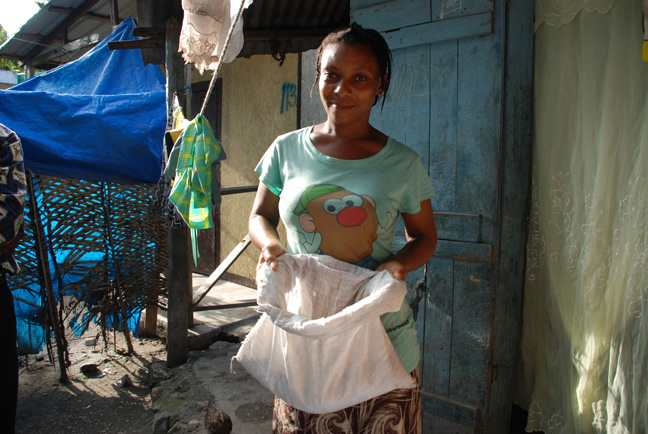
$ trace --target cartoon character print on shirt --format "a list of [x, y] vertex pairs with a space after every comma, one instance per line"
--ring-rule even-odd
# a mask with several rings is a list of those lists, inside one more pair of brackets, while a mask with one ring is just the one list
[[376, 210], [376, 203], [370, 196], [357, 194], [336, 185], [325, 184], [309, 186], [302, 194], [299, 202], [293, 213], [299, 217], [299, 224], [302, 230], [312, 235], [310, 243], [305, 236], [300, 236], [300, 242], [305, 249], [312, 253], [317, 252], [328, 255], [343, 261], [371, 268], [378, 264], [372, 264], [373, 243], [376, 238], [379, 225]]

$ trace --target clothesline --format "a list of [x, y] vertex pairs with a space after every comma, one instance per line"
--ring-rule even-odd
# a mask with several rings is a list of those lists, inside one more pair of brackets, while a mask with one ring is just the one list
[[237, 14], [232, 22], [222, 49], [218, 59], [217, 67], [213, 73], [209, 86], [204, 99], [202, 107], [199, 114], [202, 116], [207, 105], [209, 99], [213, 90], [214, 85], [218, 76], [222, 63], [236, 25], [241, 15], [244, 8], [245, 0], [241, 0], [241, 3], [238, 10]]

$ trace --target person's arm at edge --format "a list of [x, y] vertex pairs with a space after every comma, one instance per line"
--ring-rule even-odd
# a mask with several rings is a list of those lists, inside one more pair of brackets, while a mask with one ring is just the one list
[[435, 251], [438, 239], [433, 212], [430, 199], [421, 202], [421, 208], [419, 212], [415, 214], [409, 214], [403, 213], [402, 216], [405, 226], [407, 242], [399, 251], [377, 267], [377, 271], [386, 270], [390, 271], [394, 278], [398, 280], [405, 280], [409, 272], [417, 269], [426, 263], [431, 258]]
[[0, 159], [0, 174], [3, 181], [0, 185], [0, 205], [2, 209], [0, 223], [0, 254], [11, 255], [23, 236], [23, 216], [26, 191], [26, 181], [20, 140], [16, 134], [9, 129], [3, 128], [0, 146], [3, 150]]
[[259, 185], [248, 223], [248, 229], [251, 241], [255, 246], [261, 250], [260, 264], [267, 262], [271, 269], [277, 270], [278, 266], [277, 258], [287, 251], [281, 242], [277, 230], [280, 219], [279, 210], [279, 197], [269, 190], [263, 183], [259, 183]]

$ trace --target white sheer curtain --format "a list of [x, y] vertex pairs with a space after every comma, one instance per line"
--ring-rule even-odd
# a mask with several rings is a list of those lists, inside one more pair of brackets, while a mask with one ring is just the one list
[[535, 5], [535, 29], [537, 30], [542, 23], [552, 27], [558, 27], [564, 24], [571, 22], [578, 13], [582, 11], [604, 14], [608, 13], [617, 2], [619, 0], [536, 0]]
[[[561, 14], [544, 15], [537, 28], [535, 43], [535, 68], [532, 197], [524, 307], [524, 318], [516, 387], [516, 402], [529, 411], [527, 431], [541, 430], [547, 433], [648, 433], [648, 64], [642, 61], [642, 0], [607, 0], [608, 8], [600, 1], [580, 1], [582, 7], [575, 12], [566, 6], [565, 21], [548, 19]], [[546, 11], [542, 1], [536, 0], [536, 11]], [[547, 2], [571, 6], [575, 0]]]

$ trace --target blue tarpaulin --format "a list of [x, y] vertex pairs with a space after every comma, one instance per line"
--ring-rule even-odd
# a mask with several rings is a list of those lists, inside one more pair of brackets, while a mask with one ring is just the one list
[[[136, 22], [127, 18], [111, 35], [79, 59], [21, 83], [8, 90], [0, 90], [0, 122], [16, 132], [22, 141], [25, 167], [36, 173], [86, 181], [85, 189], [96, 191], [90, 202], [107, 207], [95, 196], [108, 193], [108, 183], [130, 184], [157, 183], [161, 175], [162, 156], [167, 117], [165, 79], [158, 65], [144, 65], [139, 49], [108, 50], [108, 42], [138, 39], [131, 36]], [[142, 254], [133, 250], [121, 249], [119, 258], [102, 251], [102, 239], [107, 239], [105, 221], [99, 221], [96, 228], [89, 226], [78, 236], [96, 238], [96, 249], [90, 249], [81, 256], [60, 238], [51, 235], [68, 221], [57, 221], [58, 212], [40, 216], [44, 237], [46, 258], [40, 258], [49, 268], [55, 298], [67, 294], [68, 286], [79, 287], [79, 282], [87, 282], [87, 291], [74, 295], [88, 303], [88, 311], [79, 315], [96, 315], [97, 294], [93, 293], [95, 280], [121, 278], [122, 286], [126, 285], [128, 255]], [[16, 255], [22, 270], [21, 275], [35, 272], [25, 278], [26, 286], [18, 287], [10, 282], [17, 316], [18, 342], [21, 353], [39, 352], [47, 333], [44, 327], [44, 308], [41, 304], [41, 284], [36, 273], [40, 269], [24, 261], [32, 261], [33, 255], [22, 254], [20, 245]], [[137, 330], [139, 311], [128, 311], [129, 330]], [[76, 332], [83, 318], [73, 316], [66, 325]], [[29, 199], [44, 208], [40, 187], [35, 185], [35, 197]], [[105, 274], [83, 270], [105, 262]], [[112, 231], [121, 221], [118, 217], [108, 220]], [[118, 275], [115, 261], [119, 261], [122, 274]], [[26, 213], [26, 223], [36, 225]], [[119, 319], [111, 318], [108, 312], [108, 320], [124, 320], [118, 311]], [[72, 223], [73, 231], [81, 230]], [[151, 246], [151, 254], [157, 251]]]
[[128, 183], [157, 182], [161, 174], [161, 162], [166, 121], [166, 104], [165, 79], [158, 65], [144, 65], [139, 49], [109, 50], [107, 42], [138, 39], [131, 35], [136, 23], [129, 17], [111, 35], [79, 59], [21, 83], [8, 90], [0, 90], [0, 122], [15, 131], [21, 139], [24, 152], [25, 167], [37, 173], [84, 180]]

